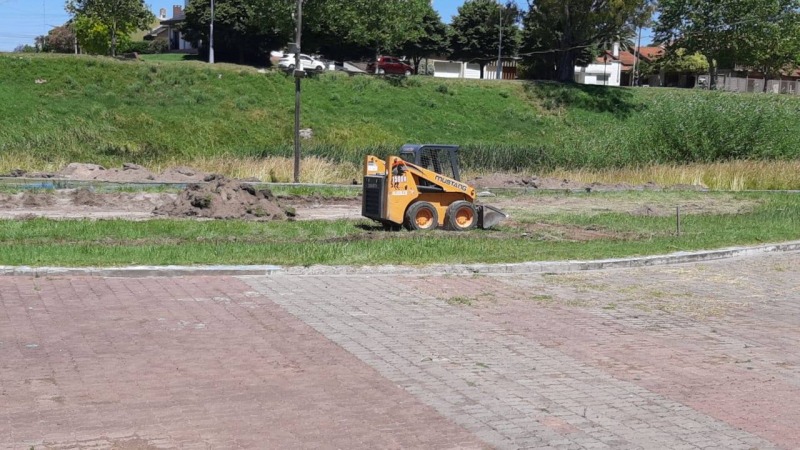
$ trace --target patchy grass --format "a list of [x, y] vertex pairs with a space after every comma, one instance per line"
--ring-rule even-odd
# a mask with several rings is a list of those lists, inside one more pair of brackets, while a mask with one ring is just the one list
[[[684, 217], [681, 237], [674, 234], [674, 217], [638, 216], [616, 212], [591, 214], [561, 213], [540, 216], [550, 223], [610, 231], [591, 240], [549, 239], [525, 234], [516, 224], [504, 225], [495, 230], [477, 230], [467, 233], [439, 231], [429, 233], [387, 232], [365, 220], [345, 221], [270, 222], [165, 220], [130, 222], [119, 220], [95, 221], [33, 219], [0, 221], [0, 265], [29, 265], [108, 266], [134, 264], [202, 264], [359, 265], [392, 264], [424, 265], [438, 263], [501, 263], [544, 260], [591, 259], [657, 254], [800, 239], [800, 196], [789, 194], [739, 194], [742, 198], [753, 200], [758, 206], [740, 213], [702, 214]], [[550, 277], [567, 283], [563, 276]], [[596, 289], [588, 286], [577, 286], [582, 289]]]

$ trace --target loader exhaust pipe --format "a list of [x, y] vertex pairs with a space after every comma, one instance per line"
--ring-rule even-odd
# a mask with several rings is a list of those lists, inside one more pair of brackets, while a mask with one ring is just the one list
[[497, 208], [487, 205], [477, 205], [478, 215], [478, 227], [482, 229], [490, 229], [509, 217], [508, 215]]

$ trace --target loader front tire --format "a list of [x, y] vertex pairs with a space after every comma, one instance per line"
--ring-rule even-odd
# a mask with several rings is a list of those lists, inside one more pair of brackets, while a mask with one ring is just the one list
[[477, 210], [474, 204], [470, 202], [461, 200], [453, 203], [447, 209], [445, 220], [448, 229], [456, 231], [466, 231], [474, 229], [477, 225], [478, 221], [478, 217]]
[[436, 208], [431, 204], [427, 202], [418, 202], [411, 205], [407, 210], [405, 216], [405, 224], [406, 228], [413, 231], [414, 230], [427, 231], [436, 229], [439, 223], [438, 214]]

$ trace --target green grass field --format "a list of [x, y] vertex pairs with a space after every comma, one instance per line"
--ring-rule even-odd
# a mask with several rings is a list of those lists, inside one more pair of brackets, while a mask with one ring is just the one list
[[[463, 145], [463, 165], [473, 171], [501, 171], [592, 170], [648, 167], [654, 164], [680, 165], [734, 160], [795, 161], [800, 154], [800, 99], [790, 96], [718, 93], [693, 90], [612, 88], [517, 82], [458, 81], [420, 77], [389, 79], [328, 73], [303, 81], [303, 126], [314, 129], [314, 137], [303, 143], [304, 153], [356, 166], [365, 153], [387, 154], [406, 142], [437, 142]], [[290, 155], [292, 150], [293, 104], [293, 80], [281, 72], [258, 73], [254, 68], [221, 64], [212, 66], [196, 61], [170, 61], [175, 55], [146, 57], [150, 61], [119, 61], [101, 57], [1, 54], [0, 63], [0, 173], [14, 167], [33, 169], [76, 161], [117, 166], [126, 161], [151, 166], [167, 163], [189, 163], [202, 158], [235, 159]]]
[[[546, 260], [589, 259], [647, 255], [739, 245], [786, 241], [800, 238], [800, 196], [789, 194], [742, 194], [727, 194], [726, 201], [739, 201], [754, 206], [735, 213], [714, 213], [684, 216], [681, 236], [675, 236], [675, 217], [657, 217], [611, 212], [569, 212], [524, 214], [494, 230], [477, 230], [467, 233], [439, 231], [430, 233], [386, 232], [367, 220], [343, 221], [271, 222], [164, 220], [133, 222], [117, 220], [85, 221], [68, 220], [58, 221], [40, 219], [0, 221], [0, 265], [64, 266], [110, 266], [136, 264], [221, 264], [340, 265], [467, 263], [499, 263]], [[598, 201], [630, 200], [645, 203], [696, 202], [711, 194], [690, 194], [683, 200], [683, 193], [609, 193], [590, 195]], [[594, 238], [572, 239], [576, 230], [581, 234], [596, 233]]]

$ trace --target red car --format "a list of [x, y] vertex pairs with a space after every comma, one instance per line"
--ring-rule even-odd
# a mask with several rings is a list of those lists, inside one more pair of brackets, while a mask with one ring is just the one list
[[[379, 56], [377, 63], [378, 74], [398, 74], [408, 76], [413, 73], [413, 67], [397, 58], [389, 56]], [[367, 69], [367, 73], [375, 73], [376, 63], [373, 61], [368, 64]]]

